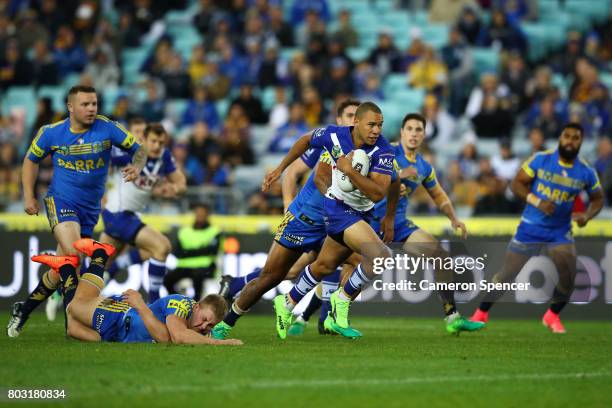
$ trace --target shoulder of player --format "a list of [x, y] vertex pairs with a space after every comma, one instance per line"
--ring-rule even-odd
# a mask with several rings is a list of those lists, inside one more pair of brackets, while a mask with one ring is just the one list
[[52, 134], [62, 130], [62, 126], [60, 125], [66, 124], [68, 120], [64, 119], [60, 121], [59, 121], [49, 124], [41, 126], [36, 135], [36, 137], [38, 137], [43, 134]]
[[582, 166], [588, 170], [590, 170], [594, 171], [593, 167], [590, 164], [587, 160], [579, 156], [578, 155], [578, 159], [577, 163], [578, 163]]

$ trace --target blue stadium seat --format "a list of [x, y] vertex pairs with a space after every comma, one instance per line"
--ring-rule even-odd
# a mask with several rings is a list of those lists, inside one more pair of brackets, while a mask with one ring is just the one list
[[492, 48], [480, 47], [473, 47], [472, 50], [474, 62], [474, 66], [478, 76], [484, 72], [487, 71], [493, 70], [497, 72], [499, 67], [499, 52]]
[[166, 112], [168, 116], [174, 119], [175, 123], [180, 124], [182, 120], [183, 114], [185, 111], [189, 100], [183, 99], [168, 99], [166, 106]]
[[34, 88], [30, 86], [12, 86], [5, 92], [2, 107], [3, 114], [7, 115], [14, 109], [22, 110], [25, 114], [26, 132], [29, 132], [36, 118], [37, 110], [37, 99]]
[[612, 94], [612, 73], [610, 72], [601, 72], [599, 75], [600, 80], [607, 86], [609, 94]]
[[350, 58], [356, 63], [365, 60], [369, 57], [370, 50], [368, 48], [362, 47], [351, 47], [347, 49], [347, 53]]
[[412, 111], [420, 111], [423, 104], [425, 94], [424, 90], [420, 89], [412, 88], [408, 88], [406, 89], [400, 89], [396, 90], [389, 94], [385, 95], [388, 101], [396, 104], [399, 106], [401, 106], [405, 113]]
[[388, 140], [395, 140], [399, 134], [402, 119], [409, 110], [394, 101], [386, 100], [377, 104], [382, 110], [384, 120], [383, 129], [383, 133]]
[[385, 79], [383, 83], [383, 91], [387, 97], [393, 93], [393, 92], [400, 91], [404, 89], [408, 89], [408, 78], [407, 74], [401, 73], [393, 73], [388, 75]]
[[231, 101], [227, 98], [226, 98], [215, 101], [215, 106], [218, 114], [220, 118], [225, 118], [229, 109], [229, 108]]
[[107, 87], [102, 90], [102, 93], [104, 106], [102, 106], [102, 113], [108, 116], [110, 116], [116, 103], [117, 99], [120, 94], [124, 93], [123, 89], [119, 87]]
[[38, 90], [38, 98], [47, 97], [51, 99], [52, 103], [52, 109], [57, 112], [66, 112], [66, 103], [67, 89], [61, 86], [41, 86]]

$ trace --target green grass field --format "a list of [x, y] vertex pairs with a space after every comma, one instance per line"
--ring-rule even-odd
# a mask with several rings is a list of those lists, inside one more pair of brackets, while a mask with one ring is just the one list
[[[304, 337], [280, 341], [275, 337], [273, 316], [250, 316], [243, 318], [233, 333], [246, 342], [244, 347], [176, 346], [141, 344], [82, 343], [63, 338], [63, 322], [47, 323], [42, 314], [35, 314], [18, 340], [0, 336], [0, 386], [4, 394], [0, 398], [0, 406], [7, 403], [6, 390], [12, 388], [66, 389], [67, 397], [61, 404], [74, 407], [201, 406], [321, 406], [429, 406], [452, 407], [457, 406], [484, 407], [501, 406], [612, 407], [612, 354], [611, 323], [604, 322], [566, 321], [567, 336], [552, 335], [536, 320], [502, 320], [492, 322], [485, 331], [453, 337], [446, 334], [441, 320], [408, 318], [354, 318], [354, 326], [364, 331], [364, 338], [354, 341], [328, 336], [318, 336], [315, 327], [308, 327]], [[36, 406], [32, 401], [14, 404], [18, 406]]]

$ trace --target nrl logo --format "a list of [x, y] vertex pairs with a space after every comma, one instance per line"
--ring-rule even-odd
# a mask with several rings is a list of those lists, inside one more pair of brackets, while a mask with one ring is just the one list
[[94, 153], [98, 153], [102, 151], [103, 151], [103, 143], [101, 142], [94, 142], [92, 146], [93, 152]]
[[69, 155], [69, 146], [65, 146], [66, 145], [62, 146], [57, 146], [55, 149], [56, 152], [62, 155]]
[[341, 148], [338, 146], [334, 146], [332, 149], [331, 154], [333, 158], [338, 158], [342, 153]]

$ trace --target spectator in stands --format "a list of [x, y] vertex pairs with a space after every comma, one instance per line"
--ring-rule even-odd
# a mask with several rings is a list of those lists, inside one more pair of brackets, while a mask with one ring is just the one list
[[4, 211], [9, 204], [13, 202], [19, 201], [21, 194], [20, 188], [21, 184], [21, 174], [16, 146], [11, 142], [5, 142], [0, 145], [0, 208]]
[[112, 112], [105, 112], [114, 120], [119, 122], [125, 126], [133, 116], [132, 111], [130, 104], [130, 98], [125, 94], [120, 94], [117, 98], [113, 107]]
[[313, 39], [324, 40], [326, 33], [326, 27], [324, 21], [320, 17], [315, 10], [308, 10], [306, 14], [306, 19], [303, 25], [298, 26], [295, 32], [296, 45], [302, 48], [306, 48]]
[[284, 212], [282, 197], [282, 192], [280, 180], [276, 180], [270, 187], [269, 190], [264, 193], [258, 189], [249, 196], [247, 214], [258, 215], [278, 215]]
[[300, 137], [308, 132], [309, 128], [304, 119], [304, 108], [301, 102], [296, 101], [290, 105], [289, 118], [288, 122], [279, 128], [268, 146], [268, 153], [287, 153]]
[[276, 129], [283, 125], [288, 121], [289, 117], [289, 108], [287, 104], [285, 88], [281, 86], [277, 86], [275, 89], [275, 101], [274, 105], [271, 110], [269, 117], [269, 121], [268, 125], [273, 129]]
[[172, 153], [176, 163], [177, 168], [182, 169], [187, 179], [187, 186], [198, 186], [202, 184], [204, 180], [204, 172], [203, 167], [197, 159], [196, 157], [190, 155], [187, 146], [181, 143], [176, 143], [172, 148]]
[[458, 117], [463, 110], [465, 102], [468, 96], [468, 91], [472, 81], [474, 65], [473, 55], [470, 48], [465, 41], [460, 30], [456, 27], [452, 27], [449, 32], [449, 37], [448, 44], [443, 47], [441, 51], [441, 56], [442, 60], [448, 69], [449, 85], [449, 111], [454, 115]]
[[132, 15], [128, 12], [120, 12], [118, 26], [115, 32], [115, 38], [114, 47], [117, 53], [118, 52], [127, 47], [136, 47], [140, 45], [141, 34], [137, 27], [133, 22]]
[[276, 41], [274, 34], [264, 28], [264, 24], [262, 18], [253, 7], [246, 15], [245, 30], [242, 40], [242, 46], [246, 49], [253, 44], [257, 44], [259, 46], [263, 46], [268, 41]]
[[382, 101], [386, 98], [381, 88], [381, 82], [379, 77], [376, 72], [370, 72], [367, 77], [365, 83], [364, 89], [360, 92], [357, 93], [359, 99], [366, 101]]
[[181, 126], [187, 126], [192, 125], [198, 122], [205, 122], [209, 129], [219, 130], [220, 124], [220, 120], [214, 103], [208, 100], [208, 94], [206, 88], [200, 85], [193, 88], [193, 99], [190, 100], [183, 114]]
[[215, 18], [218, 18], [220, 12], [215, 4], [214, 0], [198, 0], [198, 11], [193, 18], [193, 24], [202, 36], [205, 37], [211, 34], [211, 29], [212, 29]]
[[477, 40], [477, 44], [485, 47], [496, 46], [505, 51], [516, 51], [523, 54], [527, 51], [527, 41], [524, 35], [518, 26], [508, 20], [505, 14], [502, 10], [497, 9], [492, 12], [490, 25], [482, 29]]
[[76, 37], [80, 39], [88, 39], [92, 37], [98, 23], [100, 15], [100, 11], [99, 2], [96, 0], [81, 0], [77, 6], [74, 13], [72, 25], [75, 30]]
[[458, 29], [466, 40], [470, 45], [476, 45], [477, 40], [481, 30], [481, 24], [480, 19], [475, 8], [471, 7], [464, 7], [462, 10], [457, 22]]
[[15, 29], [14, 25], [7, 15], [0, 13], [0, 56], [5, 55], [5, 49], [9, 39], [13, 37]]
[[528, 107], [527, 90], [527, 84], [530, 77], [530, 73], [523, 58], [520, 54], [514, 52], [510, 55], [506, 65], [502, 71], [501, 82], [508, 86], [510, 93], [511, 111], [516, 114], [524, 111]]
[[199, 82], [199, 84], [205, 87], [209, 95], [212, 100], [217, 100], [225, 98], [229, 94], [231, 82], [229, 78], [219, 72], [218, 62], [215, 60], [210, 60], [209, 63], [208, 70]]
[[331, 60], [329, 73], [325, 75], [322, 81], [321, 92], [322, 90], [322, 96], [327, 99], [332, 99], [339, 94], [352, 94], [354, 91], [353, 79], [350, 73], [350, 68], [347, 62], [340, 57], [336, 57]]
[[610, 135], [608, 135], [599, 139], [597, 147], [597, 158], [594, 163], [594, 167], [598, 174], [602, 187], [604, 190], [608, 206], [612, 201], [612, 141]]
[[567, 34], [566, 44], [564, 49], [550, 59], [553, 63], [551, 65], [556, 72], [558, 72], [567, 77], [568, 75], [573, 74], [578, 59], [583, 56], [582, 39], [582, 34], [577, 31], [569, 31]]
[[204, 47], [202, 44], [198, 44], [193, 47], [192, 52], [190, 56], [189, 64], [187, 69], [192, 85], [199, 83], [202, 79], [209, 71], [209, 64], [206, 58], [206, 52]]
[[2, 112], [0, 112], [0, 143], [9, 142], [13, 143], [18, 137], [13, 121], [12, 114], [5, 115], [1, 115]]
[[511, 103], [507, 100], [500, 100], [493, 94], [489, 94], [484, 97], [482, 109], [472, 120], [476, 133], [479, 138], [506, 138], [510, 137], [514, 123], [514, 118], [509, 108]]
[[294, 1], [290, 13], [290, 22], [293, 27], [297, 27], [299, 25], [306, 19], [309, 12], [314, 12], [322, 21], [327, 22], [329, 21], [331, 17], [327, 0], [301, 0], [299, 1]]
[[450, 198], [455, 206], [460, 207], [469, 207], [473, 208], [475, 205], [477, 196], [474, 192], [478, 190], [478, 186], [475, 180], [467, 177], [463, 172], [459, 161], [454, 160], [450, 162], [447, 177], [447, 191], [449, 191]]
[[510, 139], [502, 139], [499, 144], [499, 153], [491, 158], [491, 165], [496, 175], [502, 179], [507, 186], [516, 175], [521, 164], [521, 160], [513, 154]]
[[466, 179], [473, 180], [477, 177], [479, 170], [479, 165], [480, 157], [479, 157], [476, 145], [477, 141], [477, 137], [471, 133], [467, 133], [464, 137], [464, 145], [457, 159], [462, 173], [463, 173]]
[[141, 36], [149, 32], [154, 22], [160, 18], [163, 14], [162, 8], [153, 6], [152, 0], [135, 0], [131, 2], [127, 2], [127, 10], [131, 15], [133, 20], [133, 24], [138, 30]]
[[278, 85], [281, 81], [281, 77], [286, 70], [287, 66], [285, 62], [280, 60], [278, 56], [278, 51], [277, 44], [273, 42], [268, 42], [265, 47], [264, 56], [258, 76], [257, 81], [258, 85], [262, 88]]
[[252, 83], [243, 83], [240, 87], [240, 92], [237, 98], [232, 101], [232, 105], [240, 105], [243, 109], [251, 123], [258, 124], [264, 124], [268, 122], [268, 117], [266, 112], [264, 111], [261, 100], [253, 94], [253, 87]]
[[537, 2], [525, 0], [496, 0], [495, 3], [496, 7], [504, 11], [511, 22], [518, 24], [523, 20], [534, 21], [538, 19], [538, 11]]
[[551, 95], [542, 100], [539, 104], [534, 105], [526, 117], [525, 124], [528, 128], [532, 128], [536, 127], [540, 129], [546, 139], [554, 139], [558, 138], [561, 131], [562, 124], [566, 122], [567, 118], [564, 118], [555, 112], [554, 98]]
[[32, 127], [32, 135], [30, 141], [35, 137], [41, 127], [45, 125], [54, 123], [61, 120], [62, 115], [54, 112], [52, 105], [52, 101], [49, 97], [44, 97], [37, 100], [37, 107], [36, 118], [33, 126]]
[[441, 108], [437, 97], [433, 94], [429, 94], [425, 96], [422, 112], [427, 121], [427, 125], [425, 131], [426, 140], [428, 145], [437, 148], [448, 146], [452, 141], [455, 132], [456, 124], [455, 120], [445, 109]]
[[285, 21], [283, 17], [283, 12], [281, 6], [276, 6], [270, 5], [269, 10], [269, 14], [270, 20], [268, 24], [271, 31], [275, 36], [277, 40], [282, 47], [291, 47], [295, 46], [294, 33], [292, 26]]
[[530, 155], [546, 150], [546, 146], [544, 134], [540, 128], [534, 127], [529, 130], [528, 134], [528, 138], [531, 148]]
[[45, 27], [40, 23], [37, 20], [38, 15], [36, 11], [32, 9], [24, 9], [19, 15], [17, 22], [17, 37], [20, 49], [24, 51], [28, 50], [33, 47], [37, 40], [49, 38], [49, 33]]
[[480, 78], [480, 86], [473, 88], [467, 103], [465, 114], [470, 119], [477, 115], [481, 110], [485, 96], [491, 94], [496, 96], [497, 98], [502, 99], [509, 97], [510, 92], [508, 87], [504, 84], [498, 82], [497, 75], [493, 72], [489, 71], [482, 74]]
[[165, 98], [161, 95], [157, 84], [153, 81], [148, 81], [145, 85], [147, 97], [140, 109], [140, 115], [148, 122], [160, 122], [164, 119], [165, 113]]
[[222, 157], [220, 151], [212, 151], [208, 156], [206, 163], [203, 170], [203, 185], [210, 185], [222, 187], [230, 185], [230, 170], [227, 164], [222, 163]]
[[149, 74], [153, 76], [159, 76], [167, 65], [170, 63], [170, 59], [174, 51], [172, 47], [172, 41], [167, 37], [162, 37], [157, 43], [152, 54], [148, 56], [141, 67], [141, 71]]
[[221, 147], [214, 136], [210, 132], [208, 125], [203, 121], [198, 121], [194, 123], [188, 145], [188, 151], [189, 155], [196, 158], [202, 166], [206, 165], [209, 156], [214, 152], [221, 152]]
[[602, 85], [597, 85], [592, 92], [592, 99], [584, 105], [585, 113], [587, 117], [587, 122], [592, 125], [594, 135], [601, 136], [612, 135], [612, 102], [609, 97], [609, 91]]
[[416, 88], [442, 95], [445, 87], [448, 81], [448, 75], [446, 65], [440, 60], [431, 46], [426, 46], [423, 57], [410, 66], [408, 75], [410, 85]]
[[233, 166], [240, 164], [254, 164], [254, 155], [250, 143], [250, 121], [241, 104], [233, 104], [231, 105], [220, 136], [220, 140], [224, 153], [224, 160], [228, 161]]
[[57, 33], [60, 27], [61, 26], [70, 22], [63, 7], [59, 7], [56, 0], [41, 0], [38, 4], [38, 19], [50, 33]]
[[478, 6], [475, 0], [432, 0], [431, 3], [429, 17], [431, 23], [444, 23], [449, 25], [455, 23], [458, 19], [462, 11], [466, 8], [477, 8]]
[[54, 44], [54, 57], [58, 66], [60, 77], [64, 77], [72, 73], [79, 73], [83, 71], [88, 61], [88, 57], [86, 51], [76, 41], [74, 31], [68, 25], [63, 25], [58, 29]]
[[34, 86], [38, 87], [42, 85], [57, 85], [59, 81], [59, 75], [58, 68], [49, 49], [45, 40], [41, 39], [35, 42], [33, 50], [33, 57], [31, 61], [32, 77], [31, 81]]
[[168, 64], [160, 73], [159, 78], [164, 85], [165, 89], [165, 93], [167, 98], [181, 99], [188, 98], [191, 92], [190, 89], [191, 79], [183, 63], [182, 57], [177, 53], [172, 53], [168, 62]]
[[308, 127], [313, 128], [321, 124], [326, 116], [326, 110], [318, 92], [314, 87], [308, 87], [303, 90], [302, 95], [302, 102], [304, 106], [305, 118]]
[[479, 163], [479, 173], [477, 178], [478, 188], [477, 193], [478, 199], [474, 208], [474, 215], [510, 213], [514, 210], [512, 203], [506, 198], [504, 194], [507, 186], [506, 182], [496, 175], [489, 159], [484, 157]]
[[108, 55], [110, 48], [106, 49], [101, 48], [96, 50], [91, 60], [87, 65], [84, 72], [93, 78], [94, 87], [97, 89], [102, 90], [108, 87], [114, 87], [118, 86], [120, 77], [120, 71], [113, 57]]
[[246, 48], [245, 61], [246, 69], [244, 73], [243, 72], [245, 82], [254, 83], [258, 81], [260, 72], [263, 62], [263, 55], [262, 55], [260, 43], [251, 38], [246, 41]]
[[576, 77], [570, 88], [570, 99], [575, 102], [582, 103], [587, 103], [593, 99], [599, 87], [604, 87], [605, 90], [605, 85], [599, 81], [599, 75], [597, 67], [585, 58], [579, 58], [576, 64]]
[[411, 66], [422, 58], [423, 58], [426, 52], [427, 45], [424, 42], [422, 38], [422, 31], [418, 28], [414, 28], [410, 30], [410, 35], [411, 41], [400, 61], [399, 68], [401, 72], [408, 72]]
[[375, 68], [382, 77], [386, 76], [389, 72], [398, 72], [400, 65], [401, 57], [400, 53], [395, 45], [391, 33], [387, 31], [381, 31], [378, 35], [378, 41], [376, 46], [370, 53], [368, 60]]
[[5, 90], [9, 87], [14, 86], [24, 86], [29, 84], [32, 80], [32, 65], [28, 62], [26, 58], [22, 56], [17, 40], [11, 39], [6, 46], [4, 55], [0, 63], [0, 89]]
[[537, 68], [533, 78], [529, 79], [526, 85], [526, 91], [527, 103], [532, 106], [534, 103], [538, 103], [551, 93], [554, 87], [552, 83], [552, 71], [548, 66], [542, 65]]
[[334, 37], [339, 39], [347, 47], [354, 47], [358, 46], [359, 38], [358, 32], [353, 25], [351, 21], [351, 14], [348, 9], [344, 8], [339, 11], [338, 16], [338, 28], [334, 33]]
[[231, 88], [237, 88], [242, 84], [247, 67], [243, 57], [239, 55], [234, 50], [228, 43], [222, 46], [220, 51], [221, 59], [219, 62], [219, 72], [230, 80]]

